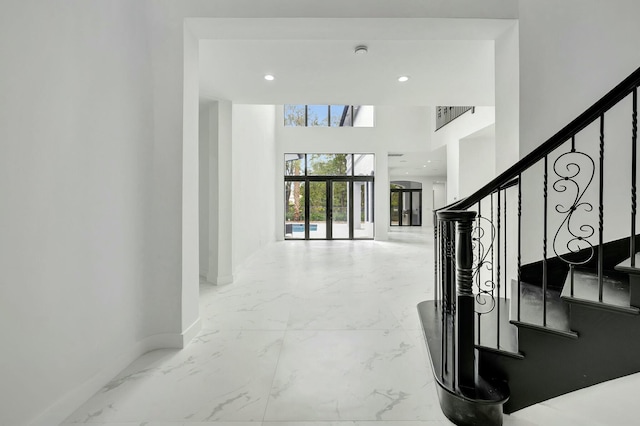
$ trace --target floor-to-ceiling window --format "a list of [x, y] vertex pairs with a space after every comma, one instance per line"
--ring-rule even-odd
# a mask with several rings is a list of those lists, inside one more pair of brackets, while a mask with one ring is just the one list
[[422, 184], [418, 182], [404, 181], [391, 182], [390, 193], [390, 226], [422, 226]]
[[373, 213], [374, 199], [373, 190], [375, 158], [373, 154], [285, 154], [285, 239], [370, 239], [374, 237], [374, 222]]

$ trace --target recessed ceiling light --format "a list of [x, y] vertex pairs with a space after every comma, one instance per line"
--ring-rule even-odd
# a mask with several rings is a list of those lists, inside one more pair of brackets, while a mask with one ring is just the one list
[[400, 76], [398, 79], [399, 82], [405, 82], [409, 80], [409, 77], [407, 76]]
[[368, 53], [368, 49], [367, 46], [363, 45], [360, 45], [355, 48], [354, 53], [357, 55], [365, 55]]
[[422, 166], [426, 168], [428, 166], [424, 165]]
[[269, 81], [273, 81], [275, 78], [274, 76], [270, 74], [266, 74], [264, 77], [265, 80]]
[[409, 172], [404, 173], [407, 174], [409, 174]]
[[431, 163], [431, 160], [428, 160], [427, 163]]

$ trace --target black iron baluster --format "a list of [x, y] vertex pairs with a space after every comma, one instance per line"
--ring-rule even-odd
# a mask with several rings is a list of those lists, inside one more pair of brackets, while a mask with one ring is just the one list
[[508, 287], [507, 276], [508, 278], [508, 259], [507, 255], [508, 251], [507, 229], [507, 191], [505, 188], [504, 195], [504, 296], [505, 300], [507, 299]]
[[[482, 239], [481, 220], [481, 200], [479, 200], [478, 203], [477, 230], [478, 228], [477, 236], [478, 240], [477, 241], [478, 257], [477, 268], [476, 283], [478, 290], [478, 297], [481, 297], [481, 280], [482, 258], [482, 244], [481, 237]], [[481, 314], [479, 311], [477, 314], [477, 337], [478, 345], [482, 344], [481, 343]]]
[[521, 320], [521, 316], [520, 312], [521, 308], [521, 247], [521, 230], [522, 202], [522, 194], [521, 190], [522, 180], [522, 176], [523, 175], [519, 174], [518, 179], [518, 244], [517, 267], [517, 277], [518, 281], [517, 290], [517, 318], [519, 322]]
[[438, 253], [439, 249], [438, 244], [439, 244], [438, 237], [438, 226], [437, 217], [435, 211], [433, 213], [434, 243], [434, 303], [437, 307], [437, 301], [439, 300], [438, 293], [439, 282], [438, 275]]
[[543, 192], [544, 196], [543, 229], [543, 290], [542, 288], [543, 296], [543, 326], [546, 326], [547, 322], [547, 258], [547, 222], [548, 218], [547, 215], [548, 193], [548, 156], [545, 154], [544, 161], [544, 187]]
[[[574, 265], [575, 264], [571, 263], [569, 265], [570, 269], [569, 274], [570, 272], [570, 294], [573, 298], [574, 294]], [[576, 152], [575, 143], [575, 135], [573, 135], [571, 139], [571, 151], [572, 153]]]
[[444, 289], [445, 277], [445, 264], [446, 248], [444, 238], [444, 223], [438, 220], [438, 236], [440, 244], [439, 259], [439, 280], [438, 282], [440, 298], [440, 305], [443, 310], [446, 296]]
[[632, 166], [631, 189], [631, 199], [632, 203], [631, 210], [631, 227], [630, 250], [630, 262], [631, 267], [635, 267], [635, 256], [636, 250], [635, 246], [636, 226], [636, 213], [637, 209], [636, 190], [636, 167], [637, 145], [637, 87], [633, 89], [632, 109], [633, 107], [632, 120]]
[[603, 229], [604, 221], [603, 223], [604, 215], [603, 198], [604, 176], [603, 174], [604, 170], [604, 113], [600, 117], [600, 137], [599, 176], [599, 227], [598, 231], [599, 235], [598, 260], [598, 299], [601, 303], [603, 300], [604, 256], [603, 249]]
[[[495, 275], [495, 270], [492, 265], [495, 265], [494, 248], [494, 244], [492, 244], [491, 247], [491, 277], [492, 283], [496, 281], [494, 281]], [[494, 199], [493, 192], [490, 196], [491, 203], [490, 206], [490, 213], [491, 221], [495, 220], [494, 219]], [[491, 295], [492, 299], [495, 295], [494, 294], [495, 289], [493, 285], [492, 286], [491, 291]], [[492, 238], [493, 240], [493, 235]]]
[[570, 269], [570, 295], [573, 296], [574, 294], [574, 265], [572, 264], [569, 265]]
[[500, 239], [501, 227], [501, 192], [498, 188], [497, 195], [497, 262], [496, 269], [497, 301], [496, 312], [497, 316], [496, 347], [499, 348], [500, 346], [500, 296], [501, 292], [500, 279], [500, 268], [501, 262], [500, 253], [501, 255], [500, 247], [501, 237]]

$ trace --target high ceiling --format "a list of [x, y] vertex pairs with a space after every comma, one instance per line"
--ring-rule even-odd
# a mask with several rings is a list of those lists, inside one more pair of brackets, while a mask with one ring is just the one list
[[[342, 18], [338, 19], [310, 18], [197, 18], [188, 20], [190, 29], [200, 41], [200, 91], [203, 98], [231, 100], [236, 103], [255, 104], [343, 104], [427, 106], [444, 105], [494, 106], [494, 40], [514, 23], [510, 20], [471, 19], [385, 18]], [[446, 149], [430, 152], [408, 152], [389, 157], [389, 172], [394, 175], [446, 176]], [[353, 50], [360, 45], [368, 46], [367, 55], [356, 55]], [[404, 83], [398, 82], [398, 77], [404, 75], [411, 77]], [[266, 74], [275, 75], [273, 82], [263, 79]]]

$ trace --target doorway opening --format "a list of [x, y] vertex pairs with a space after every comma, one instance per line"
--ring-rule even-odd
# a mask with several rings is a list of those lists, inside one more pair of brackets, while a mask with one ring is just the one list
[[292, 240], [370, 239], [374, 238], [373, 209], [374, 205], [373, 190], [374, 179], [373, 174], [374, 154], [285, 154], [285, 239]]
[[391, 182], [390, 189], [390, 226], [422, 226], [422, 184], [418, 182], [408, 181], [397, 181]]

